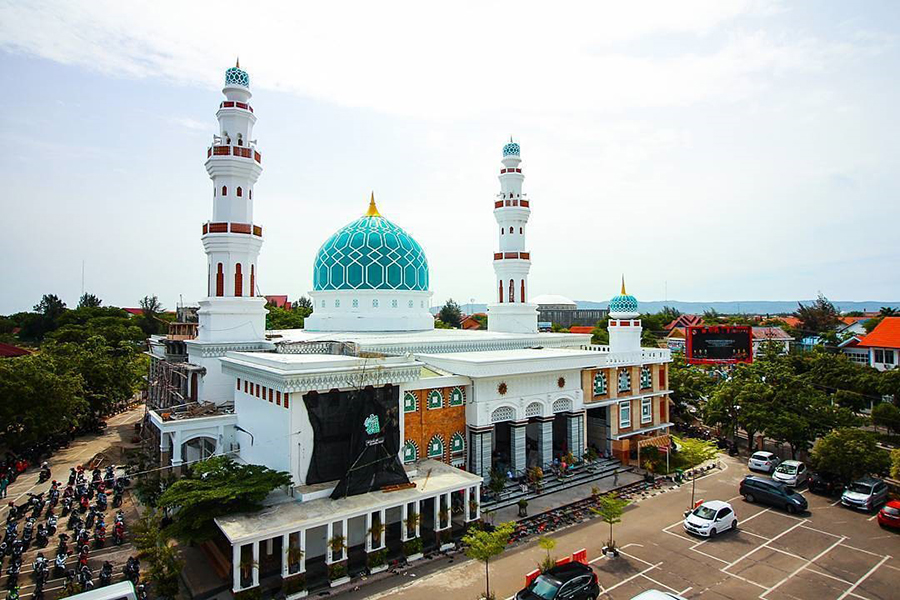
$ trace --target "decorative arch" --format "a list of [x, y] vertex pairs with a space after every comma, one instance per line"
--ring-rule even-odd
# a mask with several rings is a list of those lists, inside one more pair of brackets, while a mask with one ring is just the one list
[[236, 189], [236, 193], [237, 197], [241, 197], [243, 196], [243, 192], [242, 187], [238, 186]]
[[521, 280], [520, 293], [520, 301], [521, 303], [525, 303], [525, 280], [523, 279]]
[[450, 391], [450, 395], [449, 406], [463, 406], [465, 399], [465, 393], [461, 387], [455, 387]]
[[255, 265], [251, 263], [250, 280], [250, 291], [249, 295], [252, 297], [255, 296]]
[[499, 303], [503, 303], [503, 296], [504, 298], [503, 291], [503, 283], [502, 279], [499, 283]]
[[595, 372], [593, 379], [593, 391], [594, 395], [604, 395], [608, 393], [608, 385], [606, 373], [602, 371]]
[[403, 463], [409, 463], [414, 462], [418, 460], [419, 454], [419, 450], [417, 445], [413, 440], [409, 440], [405, 442], [403, 452]]
[[236, 263], [235, 267], [234, 284], [234, 296], [238, 297], [242, 296], [243, 281], [242, 268], [241, 263]]
[[525, 418], [537, 417], [542, 416], [543, 412], [543, 405], [538, 402], [533, 402], [526, 407], [525, 414]]
[[510, 278], [509, 283], [509, 289], [508, 300], [511, 304], [515, 302], [515, 289], [514, 280]]
[[511, 406], [503, 406], [494, 410], [491, 415], [491, 423], [496, 423], [515, 420], [515, 409]]
[[222, 185], [222, 196], [227, 196], [227, 186]]
[[219, 262], [217, 265], [216, 280], [216, 296], [220, 297], [224, 296], [224, 278], [223, 263]]
[[626, 367], [619, 370], [618, 375], [618, 392], [629, 392], [631, 389], [631, 375], [630, 368]]
[[642, 366], [640, 373], [640, 385], [641, 389], [647, 389], [652, 387], [652, 377], [651, 370], [649, 366]]
[[450, 451], [452, 455], [464, 454], [465, 450], [465, 439], [464, 435], [460, 432], [456, 432], [451, 436], [450, 443]]
[[406, 392], [404, 395], [404, 413], [416, 412], [418, 409], [418, 399], [414, 393], [410, 392]]
[[553, 413], [563, 412], [572, 410], [572, 401], [568, 398], [561, 398], [553, 402], [552, 409]]
[[441, 390], [434, 389], [429, 392], [427, 398], [427, 409], [438, 409], [443, 408], [444, 398], [443, 394]]
[[435, 434], [428, 443], [427, 454], [428, 458], [444, 458], [444, 438], [439, 434]]

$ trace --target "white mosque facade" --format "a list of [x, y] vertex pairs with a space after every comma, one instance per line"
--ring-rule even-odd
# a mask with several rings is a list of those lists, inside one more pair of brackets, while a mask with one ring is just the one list
[[[623, 289], [610, 303], [609, 346], [591, 345], [591, 335], [537, 332], [537, 305], [528, 301], [531, 256], [524, 241], [532, 203], [523, 193], [520, 145], [511, 141], [502, 148], [499, 193], [492, 206], [500, 240], [492, 261], [496, 278], [485, 331], [435, 329], [431, 308], [430, 271], [424, 248], [407, 232], [380, 214], [373, 196], [366, 213], [326, 239], [314, 259], [311, 297], [315, 308], [302, 330], [265, 331], [265, 303], [256, 286], [264, 228], [253, 220], [254, 187], [262, 172], [248, 74], [237, 66], [228, 70], [218, 113], [219, 129], [207, 151], [206, 168], [214, 187], [212, 219], [201, 226], [208, 268], [207, 296], [201, 301], [196, 336], [162, 336], [151, 340], [151, 422], [155, 428], [161, 464], [175, 468], [210, 455], [228, 454], [236, 460], [289, 472], [294, 484], [260, 513], [226, 517], [216, 521], [231, 551], [234, 592], [254, 587], [274, 569], [284, 578], [333, 572], [332, 565], [352, 563], [352, 550], [334, 550], [328, 541], [342, 535], [348, 548], [362, 548], [368, 553], [408, 545], [414, 539], [441, 545], [480, 515], [482, 488], [494, 468], [519, 475], [570, 454], [580, 461], [589, 449], [627, 462], [641, 446], [668, 444], [668, 350], [642, 348], [638, 302]], [[378, 472], [357, 468], [364, 455], [366, 464], [378, 464]], [[289, 561], [290, 547], [302, 550], [301, 559]]]

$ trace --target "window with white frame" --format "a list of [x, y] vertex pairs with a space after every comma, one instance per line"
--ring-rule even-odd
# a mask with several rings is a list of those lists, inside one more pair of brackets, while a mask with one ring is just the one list
[[875, 349], [874, 352], [874, 362], [877, 363], [884, 363], [884, 351], [879, 349]]
[[449, 406], [462, 406], [464, 403], [464, 394], [462, 388], [456, 387], [451, 390], [450, 397]]
[[406, 392], [404, 396], [404, 412], [407, 413], [412, 412], [416, 412], [418, 403], [417, 398], [414, 394], [410, 392]]
[[642, 366], [640, 374], [640, 383], [641, 389], [647, 389], [652, 387], [652, 379], [651, 370], [649, 366]]
[[619, 402], [619, 424], [620, 428], [630, 428], [631, 424], [631, 407], [629, 401]]
[[618, 392], [629, 392], [631, 389], [631, 374], [629, 368], [625, 368], [618, 371]]
[[884, 349], [884, 364], [895, 364], [894, 355], [895, 353], [894, 350]]
[[437, 409], [442, 408], [443, 404], [443, 393], [439, 390], [433, 390], [428, 394], [427, 401], [427, 409]]
[[644, 424], [648, 423], [652, 421], [652, 398], [643, 398], [641, 406], [641, 423]]
[[608, 390], [607, 380], [606, 373], [602, 371], [595, 373], [593, 380], [593, 391], [594, 395], [603, 395], [607, 394]]

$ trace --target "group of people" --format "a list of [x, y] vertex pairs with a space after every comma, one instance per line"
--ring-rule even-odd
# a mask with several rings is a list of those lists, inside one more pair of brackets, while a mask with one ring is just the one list
[[[19, 506], [13, 500], [8, 503], [5, 534], [0, 545], [0, 570], [6, 557], [10, 557], [6, 570], [8, 598], [18, 598], [18, 579], [22, 563], [22, 557], [33, 541], [38, 548], [45, 548], [57, 531], [58, 517], [69, 516], [67, 527], [73, 534], [60, 533], [54, 564], [55, 577], [66, 576], [66, 591], [83, 591], [94, 588], [93, 572], [88, 564], [92, 541], [95, 548], [103, 547], [106, 541], [107, 531], [105, 513], [109, 505], [108, 494], [113, 494], [112, 506], [118, 508], [121, 504], [125, 488], [130, 484], [126, 476], [118, 476], [116, 465], [108, 465], [104, 472], [97, 468], [92, 470], [90, 482], [83, 467], [71, 468], [66, 487], [54, 479], [46, 492], [28, 494], [28, 500]], [[50, 561], [39, 551], [33, 563], [34, 590], [32, 598], [43, 599], [44, 585], [49, 577]], [[125, 513], [118, 509], [113, 526], [113, 542], [119, 546], [125, 538]], [[136, 583], [139, 578], [139, 562], [131, 556], [123, 571], [126, 577]], [[110, 585], [113, 574], [113, 564], [106, 560], [99, 574], [99, 586]], [[50, 478], [49, 464], [43, 463], [39, 483]], [[66, 569], [67, 557], [78, 554], [77, 568]], [[46, 513], [46, 523], [35, 524]], [[24, 522], [20, 536], [19, 521], [24, 518]], [[73, 549], [69, 548], [69, 539], [73, 540]]]

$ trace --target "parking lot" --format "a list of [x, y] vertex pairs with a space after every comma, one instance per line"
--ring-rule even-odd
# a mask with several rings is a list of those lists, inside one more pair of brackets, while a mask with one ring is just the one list
[[900, 569], [895, 558], [900, 550], [900, 534], [880, 529], [872, 515], [843, 508], [837, 500], [805, 492], [811, 508], [807, 514], [794, 516], [773, 508], [746, 503], [738, 496], [722, 498], [732, 503], [739, 520], [738, 529], [710, 539], [696, 538], [685, 533], [680, 519], [660, 527], [658, 535], [623, 545], [624, 556], [615, 561], [601, 557], [593, 560], [606, 598], [628, 599], [649, 588], [669, 591], [690, 598], [759, 598], [765, 600], [796, 598], [819, 600], [851, 598], [872, 599], [900, 598]]

